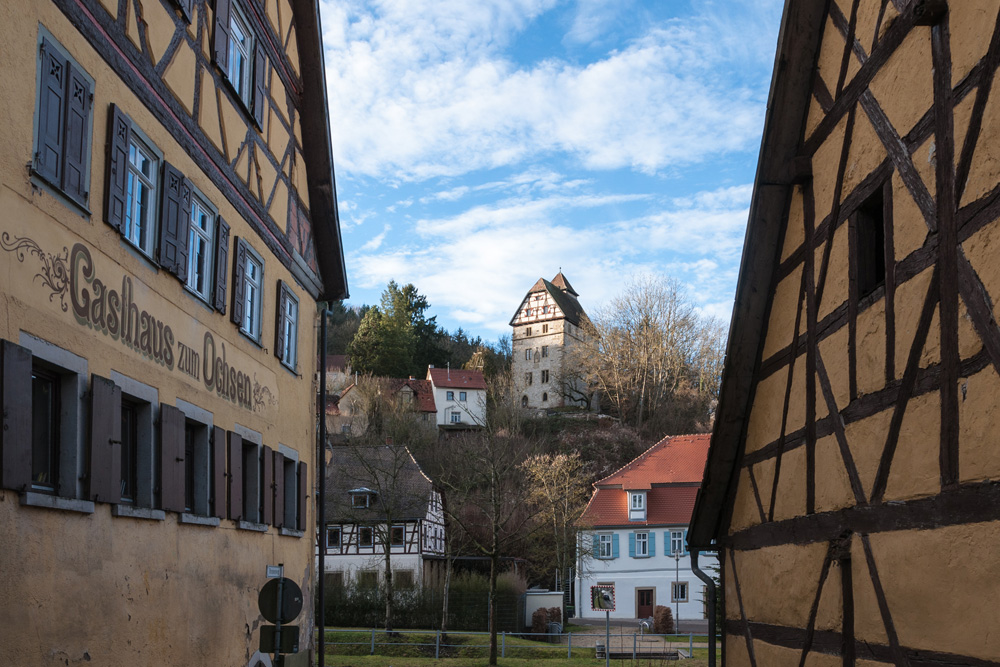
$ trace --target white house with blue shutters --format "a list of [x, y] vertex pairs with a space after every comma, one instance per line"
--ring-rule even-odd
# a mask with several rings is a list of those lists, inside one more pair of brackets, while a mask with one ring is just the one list
[[[591, 587], [613, 585], [615, 590], [615, 608], [610, 614], [612, 618], [623, 619], [651, 618], [657, 605], [668, 606], [678, 619], [704, 619], [707, 613], [704, 584], [692, 573], [686, 536], [707, 453], [709, 435], [667, 437], [617, 472], [595, 483], [594, 493], [580, 521], [577, 573], [577, 616], [584, 618], [602, 618], [606, 612], [592, 610]], [[713, 559], [703, 556], [700, 564], [703, 571], [714, 567]]]

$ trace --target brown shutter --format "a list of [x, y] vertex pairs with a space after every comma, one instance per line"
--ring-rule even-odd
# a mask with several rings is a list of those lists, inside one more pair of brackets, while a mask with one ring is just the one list
[[215, 256], [215, 280], [213, 306], [218, 312], [225, 314], [226, 310], [227, 276], [227, 271], [229, 248], [230, 228], [220, 215], [217, 222]]
[[173, 406], [161, 403], [160, 410], [161, 460], [161, 509], [180, 512], [185, 510], [185, 475], [184, 458], [185, 416], [179, 409]]
[[91, 109], [92, 93], [90, 83], [79, 69], [67, 63], [68, 76], [64, 141], [63, 147], [64, 153], [62, 188], [64, 194], [81, 205], [87, 205], [89, 195], [87, 179], [88, 159], [90, 139], [87, 133]]
[[91, 388], [91, 433], [89, 467], [89, 486], [88, 499], [100, 502], [118, 503], [121, 499], [121, 389], [113, 381], [93, 374]]
[[41, 48], [41, 72], [38, 120], [38, 143], [34, 169], [37, 173], [54, 185], [61, 187], [63, 162], [64, 120], [67, 71], [67, 62], [48, 40], [43, 37]]
[[284, 469], [285, 459], [284, 455], [276, 451], [274, 454], [274, 510], [273, 525], [277, 527], [282, 527], [285, 525], [284, 480]]
[[288, 298], [288, 289], [280, 279], [277, 286], [277, 307], [275, 319], [275, 346], [274, 344], [275, 356], [279, 359], [283, 359], [285, 351], [283, 332], [286, 315], [285, 316]]
[[5, 340], [0, 343], [0, 405], [3, 419], [0, 431], [0, 487], [20, 491], [25, 490], [30, 486], [32, 463], [32, 439], [31, 435], [32, 421], [32, 353], [27, 349]]
[[273, 520], [274, 487], [273, 478], [273, 453], [270, 447], [265, 445], [262, 450], [263, 451], [262, 460], [261, 501], [261, 511], [260, 522], [264, 524], [271, 524]]
[[182, 173], [170, 164], [164, 162], [161, 204], [159, 250], [158, 261], [163, 268], [177, 276], [183, 283], [187, 277], [187, 259], [191, 204], [191, 186]]
[[215, 22], [213, 40], [213, 52], [215, 61], [221, 71], [226, 72], [228, 68], [228, 55], [230, 35], [230, 0], [215, 0]]
[[242, 438], [239, 434], [227, 431], [228, 441], [229, 468], [228, 475], [228, 519], [239, 520], [244, 519], [243, 510], [243, 498], [242, 494], [243, 486], [243, 447]]
[[104, 209], [104, 221], [119, 231], [123, 231], [125, 222], [127, 201], [126, 187], [131, 125], [129, 117], [116, 106], [112, 105], [110, 110], [107, 149], [106, 182]]
[[254, 71], [253, 108], [253, 116], [258, 128], [263, 128], [264, 116], [266, 109], [266, 75], [268, 68], [268, 62], [263, 48], [259, 41], [256, 45], [254, 57], [255, 62]]
[[227, 454], [226, 431], [219, 427], [212, 427], [213, 484], [214, 494], [211, 500], [209, 511], [211, 515], [220, 518], [226, 518], [227, 486], [226, 464]]
[[306, 531], [307, 507], [306, 503], [308, 498], [308, 485], [307, 464], [301, 461], [298, 465], [297, 477], [298, 493], [296, 528], [301, 531]]
[[245, 279], [247, 256], [247, 250], [245, 242], [242, 238], [237, 237], [235, 241], [235, 247], [233, 276], [232, 305], [231, 319], [237, 326], [241, 326], [243, 321], [245, 305]]

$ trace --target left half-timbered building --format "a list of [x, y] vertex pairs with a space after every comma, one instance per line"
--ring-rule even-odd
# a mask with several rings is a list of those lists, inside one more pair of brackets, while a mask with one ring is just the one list
[[[281, 563], [312, 605], [316, 417], [314, 396], [317, 302], [346, 297], [327, 115], [318, 6], [314, 0], [38, 0], [0, 4], [0, 303], [0, 529], [4, 536], [0, 557], [0, 623], [11, 631], [0, 644], [0, 662], [30, 667], [55, 664], [146, 665], [270, 665], [257, 651], [262, 620], [256, 603], [267, 565]], [[313, 631], [309, 614], [299, 618], [300, 646], [307, 647]], [[306, 649], [285, 664], [305, 664], [311, 657]]]

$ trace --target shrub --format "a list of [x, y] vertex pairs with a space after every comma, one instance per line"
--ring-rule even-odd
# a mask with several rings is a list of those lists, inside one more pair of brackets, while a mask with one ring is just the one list
[[672, 612], [670, 608], [662, 605], [657, 605], [654, 610], [654, 625], [653, 629], [655, 634], [672, 634], [674, 631], [674, 625]]
[[562, 613], [560, 607], [553, 607], [548, 609], [548, 622], [553, 623], [562, 623]]
[[532, 633], [542, 634], [547, 632], [547, 625], [549, 621], [549, 611], [544, 608], [538, 608], [532, 614], [532, 620], [531, 627]]

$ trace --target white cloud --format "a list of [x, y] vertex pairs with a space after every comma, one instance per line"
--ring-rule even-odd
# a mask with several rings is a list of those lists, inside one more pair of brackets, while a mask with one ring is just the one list
[[553, 59], [520, 65], [504, 55], [502, 48], [533, 19], [555, 2], [503, 0], [457, 3], [385, 1], [368, 10], [354, 4], [323, 1], [328, 53], [326, 58], [332, 120], [340, 168], [366, 175], [418, 180], [513, 164], [527, 158], [565, 152], [590, 169], [630, 168], [651, 173], [749, 147], [759, 134], [765, 92], [736, 82], [726, 70], [746, 67], [748, 57], [759, 66], [759, 34], [739, 31], [709, 11], [688, 21], [668, 21], [594, 63], [580, 65]]

